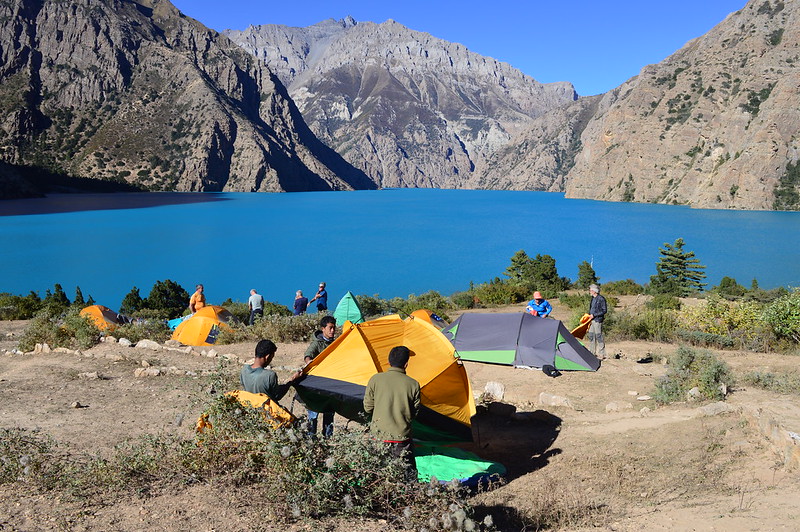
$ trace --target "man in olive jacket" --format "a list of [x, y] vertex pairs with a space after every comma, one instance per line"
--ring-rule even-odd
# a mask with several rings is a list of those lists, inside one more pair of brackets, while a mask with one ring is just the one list
[[411, 423], [420, 410], [420, 385], [416, 380], [406, 375], [406, 370], [411, 352], [406, 346], [396, 346], [390, 351], [388, 359], [390, 367], [387, 371], [373, 375], [368, 382], [363, 401], [364, 410], [371, 419], [370, 427], [372, 432], [390, 446], [392, 454], [403, 459], [406, 463], [409, 479], [416, 479], [416, 468], [413, 452], [413, 443], [411, 437]]

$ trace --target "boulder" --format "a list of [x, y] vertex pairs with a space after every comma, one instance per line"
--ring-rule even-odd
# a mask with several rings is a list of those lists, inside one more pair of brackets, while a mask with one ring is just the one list
[[493, 381], [490, 381], [486, 383], [484, 390], [484, 394], [487, 398], [492, 400], [501, 401], [504, 397], [505, 390], [505, 386], [501, 383]]
[[154, 341], [147, 339], [143, 339], [136, 343], [135, 347], [141, 349], [148, 349], [158, 351], [162, 349], [161, 345]]
[[550, 394], [546, 392], [541, 392], [538, 399], [538, 404], [544, 406], [562, 406], [574, 409], [574, 407], [569, 399], [565, 397], [556, 395]]

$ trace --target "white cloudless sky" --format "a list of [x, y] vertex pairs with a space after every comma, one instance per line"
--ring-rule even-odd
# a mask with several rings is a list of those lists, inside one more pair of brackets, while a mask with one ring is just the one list
[[491, 2], [440, 0], [407, 0], [392, 2], [369, 0], [294, 0], [283, 1], [233, 0], [173, 0], [173, 4], [185, 14], [216, 30], [244, 29], [250, 25], [271, 24], [305, 27], [330, 18], [338, 20], [350, 15], [357, 21], [383, 22], [392, 19], [411, 29], [428, 33], [438, 38], [463, 44], [471, 51], [506, 62], [540, 82], [571, 81], [580, 95], [598, 94], [614, 88], [639, 72], [645, 65], [660, 62], [692, 39], [704, 34], [730, 14], [744, 7], [746, 0], [672, 0], [664, 2], [621, 0], [617, 1], [577, 0], [572, 2], [495, 0]]

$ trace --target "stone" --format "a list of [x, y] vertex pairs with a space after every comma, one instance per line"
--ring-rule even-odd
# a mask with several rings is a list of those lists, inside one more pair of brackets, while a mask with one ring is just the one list
[[172, 339], [170, 339], [166, 341], [164, 345], [168, 347], [178, 348], [182, 347], [182, 343], [180, 341]]
[[130, 347], [134, 344], [129, 339], [125, 338], [121, 338], [118, 343], [119, 343], [119, 345], [126, 347]]
[[65, 354], [70, 354], [74, 353], [69, 349], [64, 347], [57, 347], [52, 350], [52, 352], [56, 353]]
[[211, 358], [215, 358], [218, 356], [218, 352], [214, 349], [210, 349], [207, 354], [208, 357]]
[[700, 390], [698, 387], [694, 387], [687, 391], [686, 396], [688, 402], [697, 401], [701, 399], [702, 398]]
[[41, 353], [47, 354], [52, 352], [52, 351], [50, 347], [47, 343], [43, 343], [42, 345], [41, 343]]
[[108, 353], [103, 357], [109, 360], [116, 361], [120, 361], [124, 360], [124, 357], [118, 354], [114, 353]]
[[633, 408], [632, 403], [624, 401], [616, 401], [607, 404], [605, 408], [606, 413], [614, 413], [619, 412], [625, 410], [632, 410]]
[[77, 401], [74, 402], [70, 404], [70, 408], [78, 409], [83, 408], [84, 408], [84, 405]]
[[146, 368], [151, 366], [151, 364], [146, 360], [142, 360], [141, 362], [141, 366]]
[[646, 407], [642, 407], [639, 411], [640, 416], [645, 417], [650, 414], [651, 410], [649, 407], [645, 406]]
[[627, 391], [628, 395], [633, 396], [637, 396], [639, 395], [638, 391]]
[[79, 378], [89, 380], [97, 380], [101, 378], [98, 372], [86, 372], [82, 373], [79, 373], [78, 376]]
[[538, 404], [545, 406], [562, 406], [574, 409], [574, 407], [569, 399], [565, 397], [556, 395], [550, 394], [546, 392], [541, 392], [538, 399]]
[[104, 341], [108, 343], [115, 343], [117, 342], [117, 338], [113, 336], [109, 335], [107, 337], [106, 335]]
[[639, 401], [646, 401], [651, 400], [651, 396], [647, 395], [642, 395], [635, 398]]
[[490, 381], [486, 383], [484, 390], [484, 395], [489, 399], [497, 401], [501, 401], [504, 397], [505, 391], [505, 386], [501, 383], [493, 381]]
[[141, 349], [149, 349], [154, 351], [158, 351], [162, 349], [161, 345], [154, 341], [147, 339], [143, 339], [136, 343], [135, 347]]
[[740, 408], [721, 401], [718, 402], [712, 403], [695, 409], [692, 417], [707, 417], [720, 415], [730, 413], [739, 412]]

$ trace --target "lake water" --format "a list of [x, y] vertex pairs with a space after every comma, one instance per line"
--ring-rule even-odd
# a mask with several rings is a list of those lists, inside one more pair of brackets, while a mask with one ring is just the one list
[[266, 299], [290, 306], [297, 288], [312, 295], [320, 281], [327, 281], [333, 306], [346, 291], [388, 298], [436, 290], [446, 295], [501, 275], [515, 252], [523, 248], [529, 255], [548, 254], [555, 257], [560, 275], [576, 279], [578, 262], [591, 261], [601, 281], [631, 278], [643, 284], [654, 274], [660, 246], [681, 236], [707, 269], [709, 288], [727, 274], [747, 286], [755, 276], [763, 288], [800, 285], [800, 213], [693, 210], [687, 207], [565, 199], [562, 194], [537, 192], [395, 189], [376, 191], [267, 194], [148, 194], [55, 196], [43, 199], [0, 202], [0, 292], [24, 294], [33, 289], [41, 294], [59, 282], [71, 299], [78, 285], [86, 298], [90, 293], [97, 302], [117, 310], [122, 298], [135, 284], [145, 297], [156, 280], [172, 279], [191, 292], [195, 284], [203, 282], [209, 302], [217, 304], [228, 297], [245, 302], [250, 288], [256, 288]]

